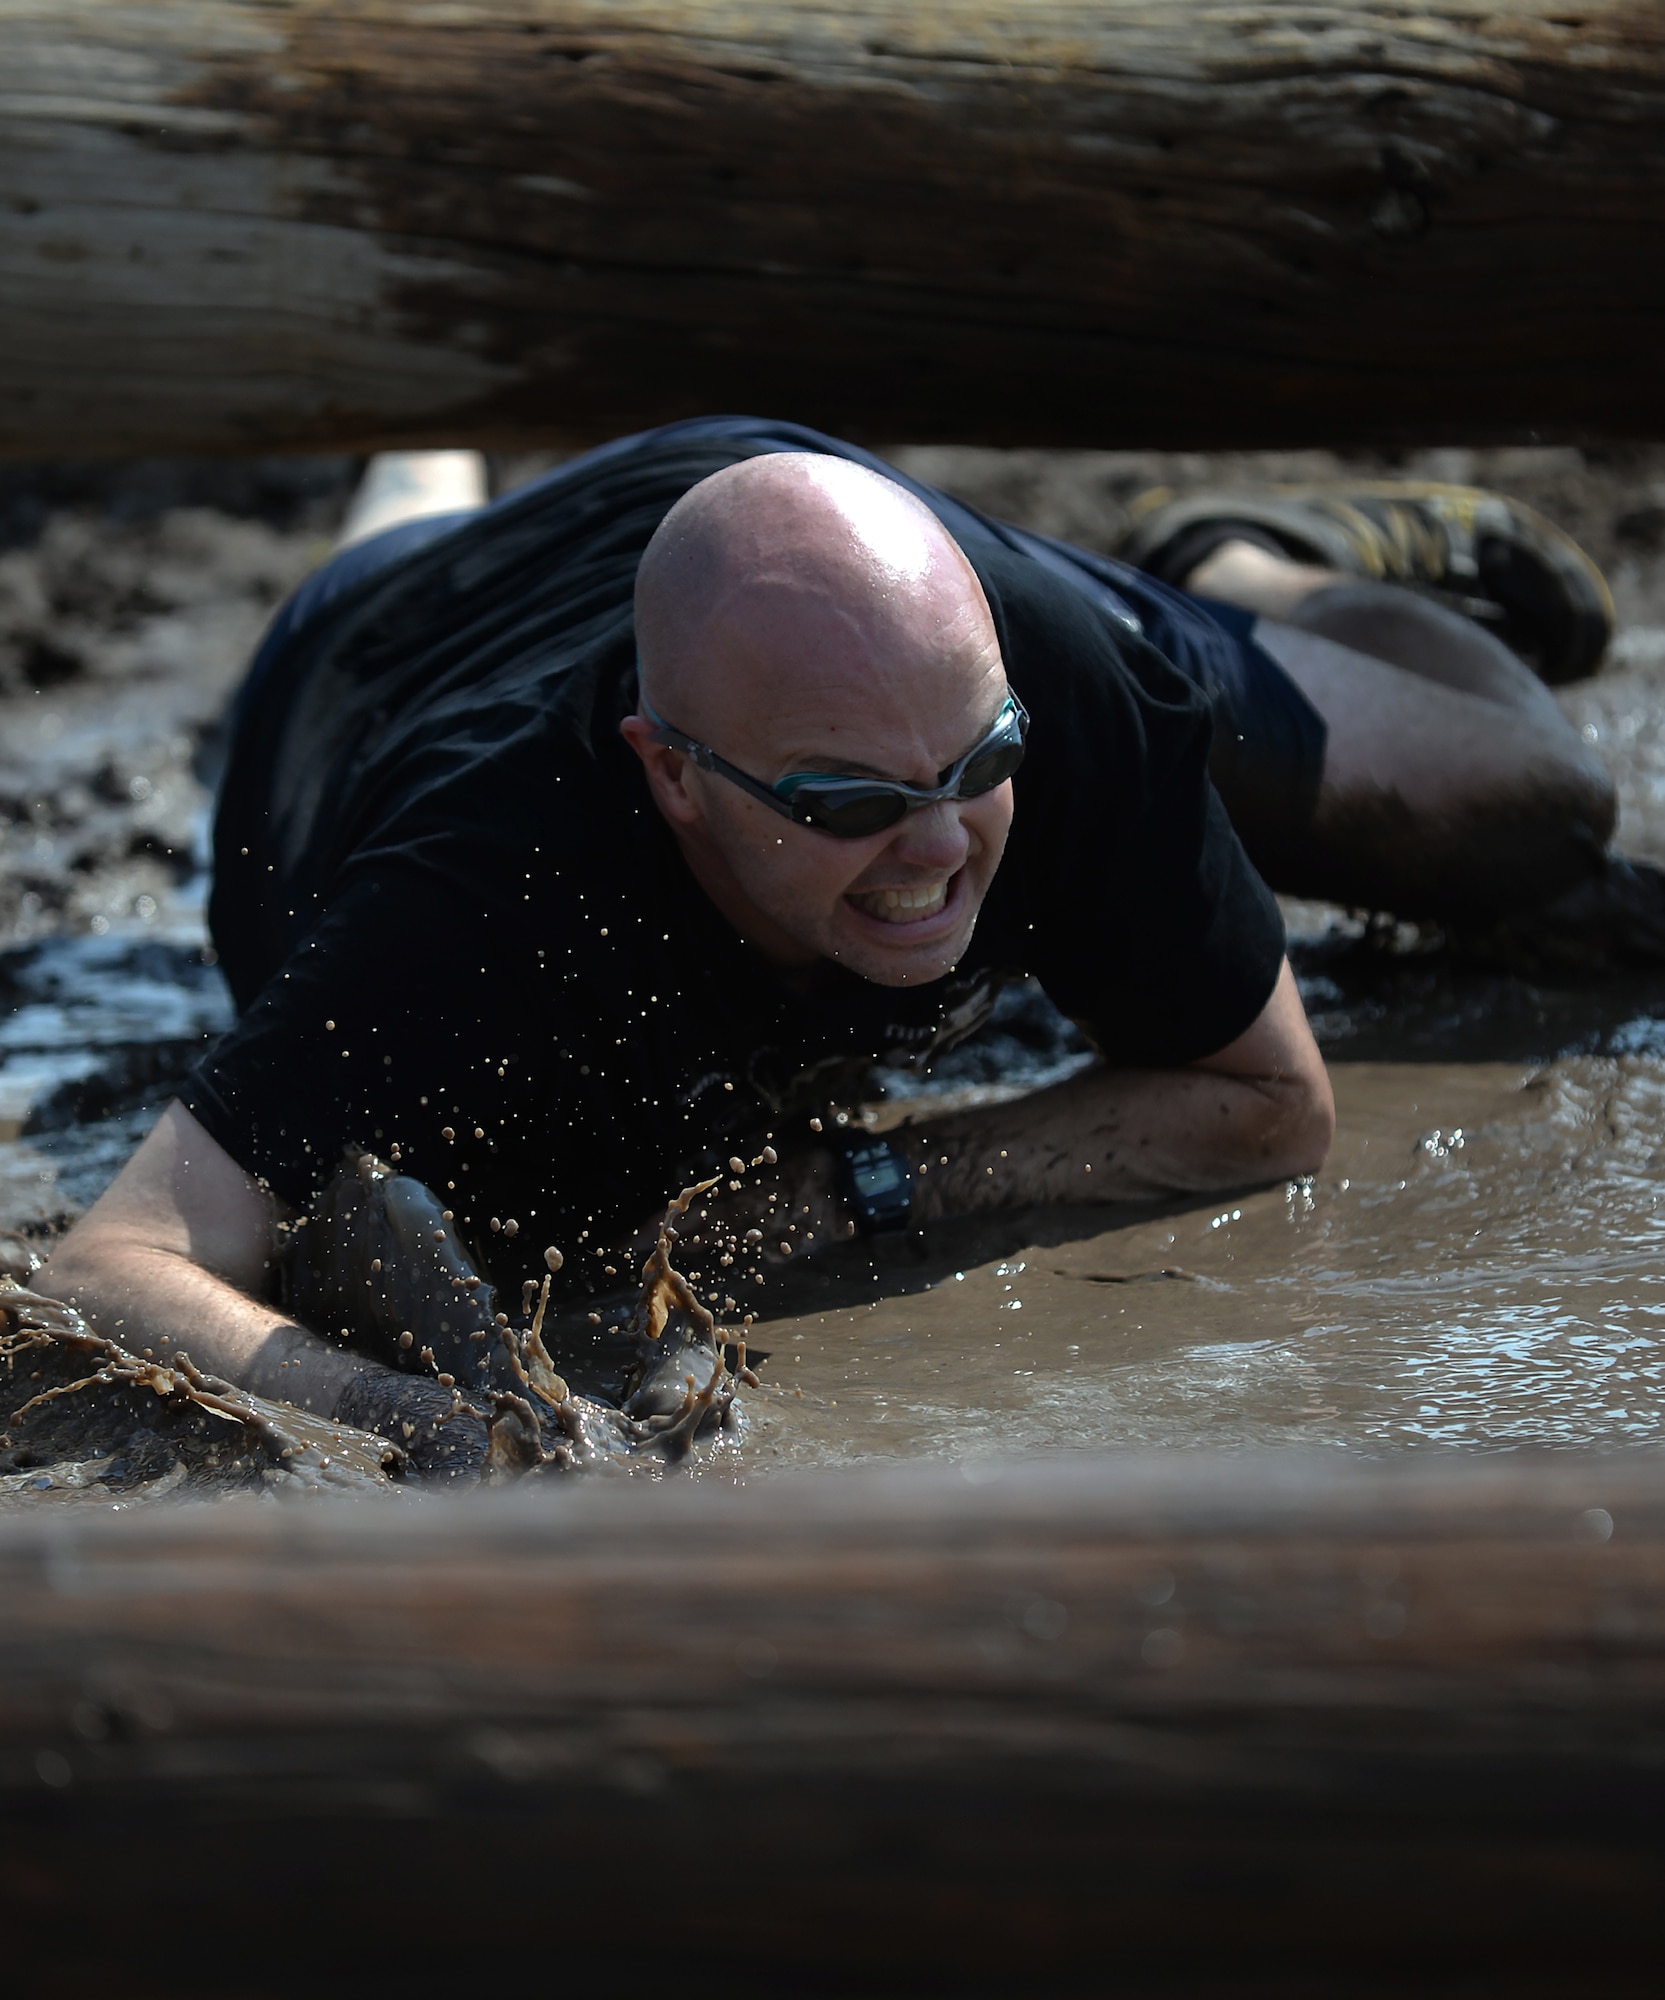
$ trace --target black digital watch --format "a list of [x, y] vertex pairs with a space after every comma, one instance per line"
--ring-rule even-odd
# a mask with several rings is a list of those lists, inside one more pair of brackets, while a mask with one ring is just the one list
[[837, 1161], [837, 1192], [850, 1208], [860, 1233], [866, 1235], [904, 1231], [911, 1226], [913, 1205], [913, 1173], [905, 1157], [882, 1136], [859, 1131], [834, 1131], [825, 1135]]

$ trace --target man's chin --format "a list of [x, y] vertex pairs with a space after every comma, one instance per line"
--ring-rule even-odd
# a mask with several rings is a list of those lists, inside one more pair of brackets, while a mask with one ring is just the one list
[[859, 963], [853, 955], [846, 955], [840, 961], [850, 970], [870, 983], [887, 987], [912, 988], [923, 986], [944, 977], [953, 970], [960, 954], [949, 957], [939, 955], [929, 960], [922, 953], [916, 961], [898, 963], [896, 959], [874, 957]]
[[[968, 949], [975, 925], [975, 906], [945, 934], [916, 940], [900, 934], [893, 939], [877, 933], [880, 927], [871, 921], [858, 925], [847, 921], [836, 926], [835, 950], [830, 955], [848, 970], [873, 983], [896, 987], [924, 985], [949, 974]], [[911, 927], [897, 926], [899, 934]]]

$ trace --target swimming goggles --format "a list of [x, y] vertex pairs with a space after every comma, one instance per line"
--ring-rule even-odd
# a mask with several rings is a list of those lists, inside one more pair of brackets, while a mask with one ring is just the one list
[[844, 839], [865, 838], [897, 824], [907, 812], [953, 800], [977, 798], [1004, 783], [1022, 764], [1030, 717], [1017, 697], [1010, 693], [990, 729], [971, 750], [940, 774], [936, 787], [922, 788], [901, 782], [824, 773], [797, 773], [769, 787], [664, 721], [643, 698], [641, 705], [659, 743], [684, 753], [698, 768], [716, 773], [793, 822]]

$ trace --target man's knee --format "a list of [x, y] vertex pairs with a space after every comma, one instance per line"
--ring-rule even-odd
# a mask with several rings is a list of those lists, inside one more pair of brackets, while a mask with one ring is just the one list
[[1575, 740], [1546, 745], [1515, 780], [1476, 795], [1469, 809], [1468, 856], [1461, 845], [1450, 859], [1469, 881], [1457, 884], [1456, 905], [1480, 915], [1504, 915], [1551, 901], [1599, 871], [1617, 820], [1617, 792], [1608, 771]]

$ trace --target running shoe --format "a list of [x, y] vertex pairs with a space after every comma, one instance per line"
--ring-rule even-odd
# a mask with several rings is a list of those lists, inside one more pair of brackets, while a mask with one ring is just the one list
[[1436, 483], [1384, 481], [1355, 484], [1282, 485], [1244, 491], [1212, 490], [1177, 498], [1166, 488], [1146, 494], [1135, 505], [1134, 520], [1118, 551], [1122, 559], [1176, 586], [1227, 540], [1242, 539], [1304, 563], [1420, 590], [1486, 625], [1551, 685], [1587, 677], [1600, 664], [1612, 634], [1614, 606], [1603, 574], [1572, 538], [1522, 502], [1477, 488]]

